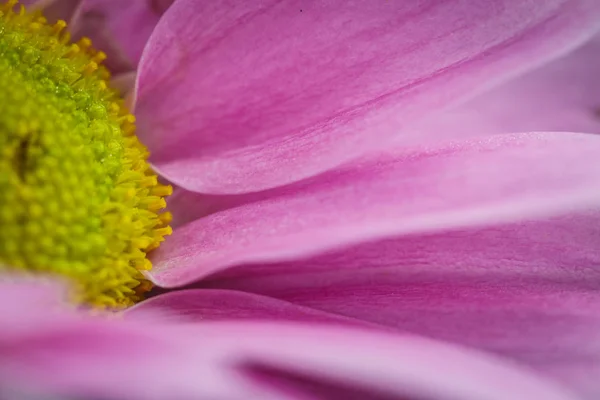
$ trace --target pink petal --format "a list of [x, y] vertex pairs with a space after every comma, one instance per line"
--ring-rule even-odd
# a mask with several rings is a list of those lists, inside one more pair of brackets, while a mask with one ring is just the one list
[[466, 104], [427, 118], [411, 127], [411, 132], [426, 137], [438, 138], [441, 131], [449, 137], [466, 137], [486, 133], [490, 134], [536, 130], [549, 131], [574, 131], [600, 133], [600, 80], [598, 76], [600, 69], [600, 35], [579, 49], [562, 58], [475, 98]]
[[223, 330], [224, 324], [215, 329], [213, 346], [231, 346], [248, 359], [246, 363], [251, 370], [263, 372], [261, 381], [282, 386], [293, 394], [314, 394], [307, 398], [349, 399], [468, 399], [473, 400], [496, 399], [535, 399], [574, 398], [571, 394], [558, 387], [544, 387], [539, 383], [548, 383], [534, 379], [525, 380], [525, 371], [503, 365], [498, 360], [486, 359], [481, 355], [476, 359], [470, 352], [411, 336], [374, 335], [369, 331], [355, 331], [338, 328], [304, 328], [289, 326], [244, 326], [244, 335], [227, 335]]
[[19, 2], [25, 5], [29, 11], [37, 10], [41, 10], [47, 19], [52, 22], [60, 19], [64, 20], [68, 23], [70, 28], [72, 23], [76, 23], [78, 17], [81, 10], [81, 5], [84, 0], [36, 0], [22, 1]]
[[478, 348], [515, 359], [559, 380], [589, 399], [600, 399], [600, 349], [598, 345], [600, 325], [598, 281], [600, 276], [600, 211], [541, 221], [504, 225], [481, 229], [466, 229], [426, 235], [417, 235], [372, 243], [300, 261], [239, 267], [228, 271], [203, 285], [258, 293], [308, 307], [391, 327], [402, 331]]
[[[243, 322], [191, 324], [169, 324], [157, 319], [153, 323], [93, 317], [45, 308], [59, 316], [54, 326], [31, 330], [18, 337], [0, 335], [0, 384], [4, 395], [62, 398], [147, 399], [299, 399], [314, 398], [325, 390], [335, 398], [351, 398], [339, 394], [354, 395], [364, 393], [366, 399], [381, 396], [392, 399], [411, 397], [468, 400], [532, 399], [559, 400], [576, 399], [570, 392], [513, 364], [494, 357], [416, 337], [386, 334], [368, 330], [336, 326], [320, 326]], [[22, 320], [30, 325], [41, 313], [22, 312]], [[10, 301], [0, 290], [1, 301]], [[1, 289], [12, 286], [2, 283]]]
[[[600, 150], [600, 136], [577, 134], [536, 133], [532, 134], [502, 135], [429, 147], [406, 148], [336, 170], [294, 185], [243, 197], [230, 197], [225, 209], [180, 227], [154, 254], [154, 269], [148, 274], [159, 286], [172, 287], [189, 283], [232, 265], [251, 262], [289, 260], [364, 241], [413, 233], [444, 230], [453, 227], [480, 225], [563, 213], [597, 205], [600, 199], [600, 164], [596, 161]], [[200, 213], [205, 213], [206, 204], [197, 204]]]
[[153, 316], [160, 315], [161, 321], [192, 322], [231, 320], [262, 320], [271, 321], [322, 322], [361, 326], [374, 326], [363, 321], [341, 316], [294, 304], [273, 298], [245, 292], [230, 290], [208, 289], [190, 289], [165, 293], [149, 299], [129, 309], [125, 313], [128, 319], [147, 318], [147, 315]]
[[118, 91], [125, 100], [125, 102], [128, 108], [131, 108], [134, 102], [133, 97], [134, 93], [133, 89], [135, 84], [136, 74], [132, 71], [118, 74], [110, 79], [110, 86], [114, 89]]
[[145, 45], [160, 17], [174, 0], [136, 0], [132, 1], [114, 0], [86, 0], [77, 27], [76, 37], [87, 36], [91, 38], [96, 47], [106, 52], [108, 57], [105, 63], [113, 73], [120, 73], [133, 71], [137, 65]]
[[[260, 190], [292, 182], [317, 174], [374, 148], [385, 146], [407, 123], [559, 55], [591, 36], [600, 25], [600, 3], [595, 0], [542, 0], [525, 2], [508, 0], [462, 1], [332, 1], [312, 5], [300, 0], [284, 2], [217, 2], [179, 0], [166, 12], [149, 41], [139, 66], [137, 112], [142, 139], [150, 148], [154, 165], [163, 176], [187, 190], [215, 193], [237, 193]], [[403, 141], [413, 142], [419, 139], [407, 133]]]
[[[197, 340], [193, 343], [190, 334], [183, 335], [171, 331], [168, 326], [137, 322], [131, 323], [113, 318], [97, 318], [60, 312], [47, 305], [34, 310], [20, 308], [20, 304], [2, 293], [3, 301], [12, 304], [15, 314], [21, 315], [18, 322], [9, 314], [8, 322], [0, 313], [2, 331], [0, 335], [0, 394], [6, 399], [49, 398], [150, 399], [160, 400], [169, 398], [184, 399], [226, 398], [231, 399], [258, 398], [273, 399], [264, 390], [228, 371], [215, 358], [205, 354], [207, 345]], [[6, 323], [23, 325], [31, 329], [20, 329], [19, 336], [5, 335], [4, 328], [10, 326]], [[49, 323], [50, 315], [54, 320]]]
[[[46, 280], [18, 275], [6, 275], [5, 270], [0, 277], [0, 314], [2, 322], [1, 338], [5, 339], [13, 337], [17, 338], [24, 333], [52, 326], [56, 323], [56, 317], [52, 311], [64, 306], [64, 299], [62, 295], [65, 290], [64, 283], [53, 280]], [[0, 358], [2, 352], [0, 344]]]

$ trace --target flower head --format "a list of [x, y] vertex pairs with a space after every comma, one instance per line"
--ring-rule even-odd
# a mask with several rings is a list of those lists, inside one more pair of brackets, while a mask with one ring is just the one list
[[72, 278], [77, 283], [77, 300], [99, 306], [124, 306], [133, 304], [148, 287], [148, 282], [141, 273], [152, 266], [145, 253], [157, 247], [170, 232], [168, 213], [160, 213], [165, 207], [164, 197], [171, 193], [171, 188], [160, 184], [147, 163], [148, 152], [135, 135], [134, 117], [125, 109], [121, 100], [108, 84], [109, 72], [100, 65], [106, 54], [92, 49], [89, 39], [84, 38], [72, 44], [63, 19], [51, 25], [38, 13], [29, 13], [15, 1], [7, 1], [0, 10], [0, 94], [2, 105], [0, 145], [2, 152], [0, 163], [0, 200], [3, 205], [0, 215], [0, 264], [14, 268], [42, 272], [49, 272]]
[[[596, 399], [600, 390], [595, 372], [599, 364], [596, 277], [598, 271], [600, 136], [572, 131], [600, 132], [600, 122], [592, 118], [598, 91], [579, 103], [567, 100], [581, 96], [580, 75], [551, 80], [563, 64], [558, 60], [554, 71], [536, 69], [580, 45], [600, 31], [600, 4], [595, 0], [545, 0], [518, 3], [512, 0], [265, 2], [138, 1], [100, 0], [43, 0], [33, 5], [54, 15], [60, 9], [70, 17], [73, 37], [90, 35], [114, 62], [106, 63], [136, 114], [139, 138], [150, 150], [151, 166], [177, 187], [169, 202], [174, 232], [167, 242], [150, 255], [154, 267], [143, 276], [167, 290], [120, 313], [120, 320], [64, 308], [54, 282], [0, 281], [0, 366], [0, 385], [19, 395], [122, 399], [189, 398], [423, 398], [473, 400]], [[528, 71], [543, 83], [544, 93], [565, 93], [558, 97], [535, 94], [529, 74], [510, 84], [509, 80]], [[557, 112], [539, 124], [539, 117], [551, 104]], [[574, 127], [567, 132], [551, 132], [561, 126]]]

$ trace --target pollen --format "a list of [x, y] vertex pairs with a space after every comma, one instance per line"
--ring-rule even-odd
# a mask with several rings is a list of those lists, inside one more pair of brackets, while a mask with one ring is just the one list
[[165, 198], [173, 192], [170, 186], [161, 184], [147, 162], [148, 152], [135, 135], [135, 119], [126, 109], [123, 101], [110, 86], [110, 73], [101, 65], [106, 54], [94, 50], [88, 38], [72, 43], [63, 20], [50, 25], [40, 12], [29, 13], [17, 0], [10, 0], [0, 5], [0, 268], [59, 275], [73, 282], [73, 298], [81, 304], [102, 308], [122, 308], [138, 302], [152, 286], [143, 273], [152, 267], [147, 255], [171, 233], [169, 213], [165, 211]]

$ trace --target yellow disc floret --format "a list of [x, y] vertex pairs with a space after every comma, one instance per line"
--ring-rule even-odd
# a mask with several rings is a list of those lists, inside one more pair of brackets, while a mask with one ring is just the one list
[[160, 211], [166, 207], [164, 197], [171, 193], [171, 187], [160, 184], [147, 163], [148, 152], [135, 136], [134, 117], [126, 111], [120, 98], [108, 85], [109, 73], [100, 63], [106, 55], [93, 49], [88, 38], [72, 44], [64, 21], [49, 25], [40, 13], [28, 13], [14, 0], [0, 6], [0, 267], [63, 275], [73, 281], [78, 301], [99, 307], [122, 307], [135, 303], [150, 286], [142, 273], [152, 267], [146, 253], [157, 247], [171, 231], [169, 226], [170, 214]]

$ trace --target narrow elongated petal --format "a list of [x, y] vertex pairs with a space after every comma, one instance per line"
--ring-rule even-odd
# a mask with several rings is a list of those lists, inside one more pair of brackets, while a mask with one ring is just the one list
[[[172, 236], [154, 255], [154, 269], [148, 274], [160, 286], [172, 287], [188, 283], [235, 264], [293, 259], [360, 242], [427, 231], [440, 231], [455, 227], [481, 225], [566, 213], [579, 209], [596, 205], [600, 199], [600, 164], [596, 161], [600, 150], [600, 136], [559, 133], [503, 135], [430, 147], [403, 148], [391, 153], [363, 161], [288, 187], [232, 199], [228, 208], [177, 228]], [[196, 204], [200, 213], [205, 212], [205, 203]]]
[[495, 89], [478, 96], [465, 104], [448, 110], [437, 115], [431, 115], [410, 128], [412, 133], [425, 137], [437, 138], [442, 131], [449, 137], [467, 137], [484, 133], [491, 134], [536, 130], [561, 131], [577, 131], [595, 133], [600, 133], [600, 81], [598, 73], [600, 69], [600, 36], [596, 36], [588, 43], [577, 50], [543, 67], [530, 72]]
[[591, 212], [540, 221], [503, 225], [482, 229], [464, 229], [429, 235], [418, 235], [367, 244], [349, 249], [295, 262], [247, 266], [230, 269], [205, 286], [235, 289], [259, 293], [309, 307], [390, 327], [396, 329], [478, 348], [510, 357], [558, 379], [589, 399], [600, 397], [600, 386], [597, 377], [600, 372], [600, 350], [597, 345], [600, 335], [600, 295], [597, 289], [600, 278], [600, 212]]
[[[335, 326], [318, 326], [247, 322], [188, 324], [169, 324], [157, 318], [151, 323], [147, 322], [96, 318], [46, 308], [41, 303], [35, 312], [29, 307], [19, 314], [22, 322], [32, 326], [43, 310], [55, 315], [56, 321], [52, 328], [24, 330], [18, 338], [0, 332], [0, 382], [2, 393], [15, 398], [51, 397], [55, 398], [152, 399], [255, 399], [360, 398], [379, 398], [394, 399], [419, 398], [469, 400], [528, 400], [535, 398], [550, 400], [576, 400], [572, 393], [518, 366], [494, 357], [412, 336], [378, 333], [372, 330]], [[4, 327], [3, 312], [0, 318]]]
[[381, 328], [378, 324], [371, 324], [362, 320], [350, 318], [291, 303], [278, 299], [240, 291], [213, 289], [189, 289], [165, 293], [147, 300], [125, 311], [126, 317], [130, 319], [144, 317], [148, 315], [160, 315], [162, 321], [172, 320], [176, 322], [194, 322], [242, 320], [284, 321], [334, 323], [359, 326], [374, 326]]
[[[381, 148], [411, 121], [501, 81], [560, 54], [589, 37], [600, 26], [600, 4], [595, 0], [544, 0], [523, 2], [510, 0], [451, 1], [332, 1], [307, 4], [303, 1], [217, 2], [179, 0], [165, 13], [149, 41], [139, 66], [136, 107], [142, 139], [150, 147], [157, 170], [177, 185], [196, 192], [237, 193], [265, 189], [314, 175], [374, 148]], [[419, 139], [407, 134], [404, 142]]]

